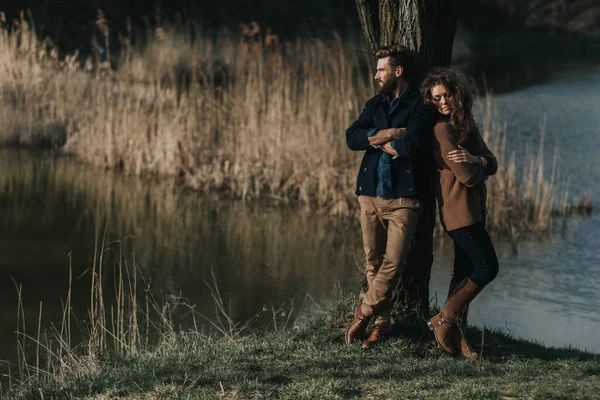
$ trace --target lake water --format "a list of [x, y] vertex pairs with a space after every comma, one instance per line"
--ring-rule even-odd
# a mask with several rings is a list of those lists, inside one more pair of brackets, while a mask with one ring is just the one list
[[[317, 301], [333, 293], [335, 284], [347, 290], [359, 291], [355, 258], [362, 258], [359, 226], [331, 220], [314, 211], [219, 200], [179, 190], [170, 183], [132, 177], [83, 165], [69, 158], [21, 150], [0, 150], [0, 255], [0, 360], [16, 360], [17, 287], [21, 287], [28, 334], [36, 331], [41, 301], [43, 308], [42, 327], [60, 324], [62, 313], [61, 300], [67, 296], [70, 262], [73, 273], [72, 297], [75, 315], [84, 320], [90, 296], [90, 275], [95, 253], [105, 236], [104, 262], [107, 266], [104, 278], [110, 287], [112, 268], [119, 256], [136, 263], [155, 294], [168, 299], [184, 295], [203, 315], [214, 315], [214, 306], [206, 283], [213, 273], [233, 319], [248, 319], [262, 310], [294, 302], [297, 310], [308, 295]], [[517, 336], [538, 340], [549, 345], [570, 345], [600, 353], [600, 315], [595, 308], [600, 297], [600, 215], [596, 212], [590, 216], [569, 218], [565, 232], [543, 240], [521, 240], [516, 255], [508, 245], [496, 240], [501, 269], [498, 278], [474, 301], [469, 317], [472, 324], [505, 330]], [[590, 191], [597, 209], [600, 195], [600, 129], [600, 68], [563, 72], [551, 82], [494, 97], [499, 119], [507, 121], [508, 147], [521, 157], [528, 139], [536, 149], [540, 126], [545, 114], [547, 154], [550, 163], [554, 144], [560, 147], [559, 166], [563, 183], [569, 178], [568, 190], [571, 196]], [[437, 244], [430, 291], [443, 301], [452, 266], [452, 247]]]
[[537, 149], [541, 138], [540, 131], [545, 120], [545, 162], [547, 170], [553, 163], [554, 147], [558, 149], [558, 167], [564, 180], [569, 179], [568, 189], [571, 194], [578, 195], [588, 190], [596, 201], [600, 198], [600, 163], [597, 162], [600, 156], [600, 64], [593, 67], [577, 65], [572, 68], [554, 73], [550, 82], [529, 87], [515, 92], [494, 96], [493, 102], [497, 109], [498, 120], [505, 122], [509, 138], [507, 147], [517, 151], [517, 157], [524, 154], [526, 142], [530, 142], [533, 149]]

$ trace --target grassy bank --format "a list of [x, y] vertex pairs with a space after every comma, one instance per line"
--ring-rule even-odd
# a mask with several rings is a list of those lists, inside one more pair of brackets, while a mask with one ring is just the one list
[[[422, 321], [398, 320], [391, 339], [373, 350], [365, 351], [358, 346], [346, 347], [343, 342], [343, 323], [350, 319], [353, 297], [340, 297], [319, 313], [295, 323], [294, 328], [240, 337], [227, 335], [219, 339], [196, 333], [173, 333], [165, 335], [158, 346], [142, 350], [118, 348], [63, 358], [51, 375], [39, 374], [3, 393], [6, 397], [20, 399], [74, 398], [83, 399], [117, 398], [122, 399], [207, 398], [331, 398], [499, 399], [535, 398], [540, 399], [599, 399], [600, 381], [600, 357], [573, 349], [555, 349], [510, 337], [502, 333], [485, 330], [482, 361], [474, 362], [442, 355]], [[481, 344], [482, 331], [472, 328], [468, 334], [473, 344]]]
[[[498, 332], [470, 327], [467, 333], [470, 342], [483, 356], [475, 362], [446, 356], [437, 346], [423, 319], [405, 318], [401, 312], [393, 313], [393, 337], [372, 350], [364, 351], [358, 346], [346, 346], [342, 340], [358, 298], [338, 290], [333, 292], [330, 299], [316, 303], [307, 301], [294, 313], [293, 304], [262, 311], [273, 315], [269, 327], [258, 328], [252, 324], [256, 320], [236, 321], [230, 318], [228, 302], [222, 298], [215, 277], [202, 289], [210, 292], [217, 315], [209, 319], [197, 312], [195, 306], [179, 296], [155, 297], [146, 278], [125, 259], [115, 260], [113, 272], [103, 242], [88, 273], [92, 276], [88, 305], [75, 304], [71, 289], [72, 275], [63, 305], [62, 321], [55, 321], [48, 329], [43, 323], [43, 306], [41, 302], [36, 323], [26, 322], [27, 314], [19, 300], [16, 337], [19, 356], [16, 363], [1, 363], [0, 398], [29, 399], [76, 399], [257, 398], [407, 398], [429, 399], [450, 398], [481, 399], [515, 398], [596, 399], [600, 385], [600, 359], [599, 355], [568, 348], [550, 348]], [[76, 317], [74, 310], [79, 305], [87, 308], [86, 317]], [[209, 320], [211, 329], [198, 328], [198, 322]], [[105, 278], [107, 273], [115, 277], [114, 283]], [[17, 288], [20, 301], [23, 293], [20, 284]], [[180, 326], [183, 317], [192, 322]]]
[[[332, 215], [354, 216], [357, 206], [353, 190], [360, 154], [348, 151], [343, 133], [372, 94], [366, 56], [338, 37], [327, 40], [313, 39], [284, 42], [272, 34], [261, 32], [259, 26], [248, 26], [240, 35], [226, 32], [207, 38], [197, 26], [158, 27], [149, 43], [135, 46], [127, 36], [122, 38], [122, 54], [111, 54], [109, 41], [97, 38], [103, 52], [81, 64], [75, 55], [61, 57], [54, 45], [38, 39], [25, 18], [18, 25], [0, 29], [0, 122], [3, 127], [0, 144], [25, 146], [42, 144], [58, 146], [82, 160], [101, 167], [119, 169], [130, 174], [150, 174], [177, 178], [186, 186], [204, 193], [219, 193], [241, 199], [269, 198], [282, 203], [300, 203], [325, 210]], [[481, 98], [484, 118], [481, 122], [484, 136], [500, 160], [499, 174], [490, 180], [490, 229], [510, 238], [524, 231], [543, 232], [550, 228], [551, 215], [569, 213], [567, 198], [559, 188], [555, 166], [543, 166], [543, 148], [532, 150], [530, 157], [515, 161], [506, 151], [507, 132], [498, 124], [489, 99]], [[100, 32], [109, 33], [107, 22], [102, 18], [97, 21]]]

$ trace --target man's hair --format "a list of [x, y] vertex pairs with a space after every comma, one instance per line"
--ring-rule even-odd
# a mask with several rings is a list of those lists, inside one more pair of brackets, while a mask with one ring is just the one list
[[389, 57], [389, 64], [394, 71], [398, 66], [402, 66], [403, 70], [403, 76], [406, 81], [409, 81], [413, 79], [415, 70], [414, 61], [414, 54], [408, 47], [400, 45], [396, 45], [394, 46], [385, 46], [380, 48], [375, 55], [377, 60], [378, 59]]

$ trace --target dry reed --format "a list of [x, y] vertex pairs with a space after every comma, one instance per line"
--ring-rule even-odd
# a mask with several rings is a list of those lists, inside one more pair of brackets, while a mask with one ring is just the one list
[[[18, 350], [17, 373], [13, 375], [10, 362], [7, 377], [8, 390], [26, 386], [27, 382], [55, 379], [59, 381], [78, 372], [100, 370], [101, 357], [113, 353], [135, 355], [178, 340], [182, 333], [198, 334], [234, 341], [250, 330], [263, 311], [272, 312], [271, 320], [273, 330], [278, 331], [290, 328], [295, 322], [298, 313], [294, 311], [293, 300], [290, 305], [283, 304], [278, 309], [264, 310], [244, 321], [235, 321], [220, 292], [215, 274], [206, 285], [215, 307], [215, 317], [209, 317], [202, 314], [182, 296], [166, 295], [162, 298], [156, 297], [149, 281], [144, 278], [135, 262], [135, 248], [132, 252], [131, 265], [123, 254], [121, 241], [106, 243], [106, 230], [101, 234], [97, 233], [97, 247], [90, 271], [90, 303], [86, 306], [87, 318], [79, 319], [71, 304], [72, 288], [72, 267], [69, 263], [69, 284], [66, 298], [63, 303], [62, 320], [58, 329], [52, 321], [49, 326], [43, 323], [43, 302], [39, 302], [39, 311], [34, 334], [29, 334], [31, 328], [26, 325], [22, 286], [16, 284], [18, 301], [16, 338]], [[178, 323], [191, 316], [193, 323], [189, 328], [184, 328]], [[195, 322], [197, 318], [207, 321], [209, 328], [207, 332]], [[75, 340], [72, 325], [73, 320], [77, 322]], [[305, 311], [308, 295], [299, 311]]]
[[[353, 215], [358, 205], [352, 192], [359, 155], [346, 149], [344, 130], [358, 114], [363, 103], [372, 93], [365, 54], [347, 50], [344, 40], [339, 35], [328, 41], [318, 39], [281, 42], [270, 33], [262, 34], [259, 26], [247, 27], [241, 36], [224, 32], [213, 38], [206, 37], [193, 23], [181, 29], [162, 25], [145, 45], [133, 46], [129, 37], [122, 38], [122, 50], [117, 69], [110, 69], [108, 56], [92, 58], [80, 65], [76, 54], [60, 58], [56, 47], [37, 39], [26, 17], [22, 17], [16, 25], [0, 29], [0, 71], [4, 75], [0, 87], [0, 121], [5, 128], [0, 143], [29, 145], [42, 138], [66, 138], [64, 150], [89, 163], [107, 168], [118, 168], [130, 174], [151, 174], [182, 177], [184, 185], [205, 193], [222, 193], [243, 199], [271, 198], [283, 202], [296, 202], [326, 210], [333, 215]], [[567, 212], [567, 197], [557, 198], [558, 173], [554, 164], [548, 179], [543, 161], [543, 139], [541, 148], [519, 161], [506, 152], [506, 133], [496, 122], [489, 95], [485, 102], [484, 136], [497, 155], [501, 166], [498, 174], [489, 180], [489, 227], [515, 243], [523, 231], [545, 232], [550, 228], [552, 214]], [[99, 13], [98, 25], [107, 36], [109, 30], [107, 20]]]

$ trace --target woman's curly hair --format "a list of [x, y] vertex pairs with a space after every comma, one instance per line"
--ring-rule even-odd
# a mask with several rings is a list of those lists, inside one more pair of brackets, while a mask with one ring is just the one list
[[465, 76], [457, 72], [447, 68], [435, 68], [430, 71], [421, 84], [421, 93], [426, 103], [432, 103], [433, 99], [431, 94], [431, 90], [435, 85], [444, 85], [451, 99], [449, 106], [451, 110], [450, 117], [450, 123], [460, 135], [459, 144], [464, 144], [471, 133], [478, 130], [472, 113], [473, 99], [471, 92], [469, 88], [470, 85]]

